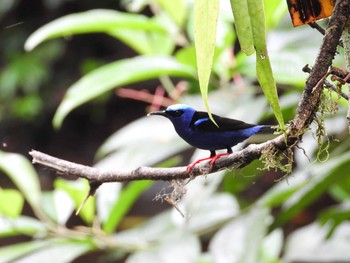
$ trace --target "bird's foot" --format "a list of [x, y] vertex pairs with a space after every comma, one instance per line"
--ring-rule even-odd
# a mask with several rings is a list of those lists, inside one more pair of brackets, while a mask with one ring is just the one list
[[223, 156], [225, 156], [230, 154], [232, 153], [222, 153], [211, 157], [204, 158], [197, 160], [196, 161], [192, 163], [187, 166], [187, 172], [190, 173], [195, 165], [203, 161], [210, 160], [209, 165], [210, 163], [210, 169], [212, 169], [217, 159], [218, 159]]
[[195, 161], [187, 166], [187, 172], [190, 173], [195, 165], [203, 161], [210, 160], [214, 157], [209, 157], [205, 158], [199, 159]]
[[212, 157], [211, 156], [211, 160], [210, 162], [211, 168], [213, 167], [217, 159], [218, 159], [223, 156], [226, 156], [232, 153], [220, 153], [222, 154], [218, 154]]

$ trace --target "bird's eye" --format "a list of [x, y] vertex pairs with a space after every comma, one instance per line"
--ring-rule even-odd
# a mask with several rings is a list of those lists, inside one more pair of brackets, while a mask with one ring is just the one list
[[166, 112], [171, 116], [174, 117], [178, 117], [182, 115], [183, 113], [183, 111], [181, 110], [173, 110], [175, 111], [170, 111]]

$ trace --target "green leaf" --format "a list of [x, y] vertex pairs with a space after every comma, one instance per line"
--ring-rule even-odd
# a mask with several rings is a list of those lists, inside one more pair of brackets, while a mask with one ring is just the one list
[[24, 201], [23, 197], [19, 191], [11, 189], [0, 189], [0, 214], [13, 218], [17, 218], [21, 213], [23, 206]]
[[273, 74], [269, 57], [267, 52], [266, 41], [265, 15], [264, 10], [263, 0], [242, 0], [244, 1], [236, 0], [231, 0], [231, 6], [234, 14], [237, 33], [242, 50], [247, 55], [253, 54], [253, 49], [255, 46], [256, 56], [256, 72], [258, 80], [268, 101], [272, 108], [279, 124], [282, 130], [284, 130], [284, 122], [278, 99], [277, 90]]
[[127, 187], [123, 189], [117, 201], [111, 210], [109, 218], [105, 222], [103, 228], [107, 233], [111, 233], [114, 231], [125, 215], [129, 210], [139, 195], [152, 185], [152, 181], [135, 181], [130, 183], [129, 183]]
[[339, 183], [344, 179], [344, 171], [350, 170], [350, 153], [347, 153], [327, 161], [314, 167], [309, 173], [313, 175], [309, 181], [290, 198], [285, 204], [281, 213], [277, 217], [273, 225], [273, 228], [277, 226], [283, 225], [288, 220], [308, 205], [315, 200], [326, 191], [328, 190], [330, 186], [336, 182]]
[[[282, 204], [287, 200], [293, 196], [296, 192], [304, 187], [307, 183], [308, 182], [303, 181], [299, 179], [300, 180], [294, 181], [293, 180], [293, 184], [289, 184], [287, 183], [283, 180], [277, 183], [271, 188], [261, 196], [257, 202], [259, 205], [264, 206], [271, 208], [276, 207]], [[294, 175], [296, 178], [300, 178], [303, 176], [299, 173], [295, 172]]]
[[170, 55], [174, 49], [175, 45], [174, 41], [166, 34], [158, 32], [154, 32], [150, 33], [140, 30], [119, 29], [109, 32], [110, 35], [117, 38], [122, 41], [127, 45], [132, 48], [139, 53], [143, 55]]
[[210, 119], [216, 124], [210, 112], [208, 101], [208, 86], [212, 68], [213, 66], [214, 53], [216, 41], [216, 29], [218, 20], [219, 6], [219, 0], [194, 0], [194, 28], [195, 44], [197, 65], [197, 69], [200, 87], [201, 92], [204, 103], [209, 114]]
[[241, 49], [248, 56], [254, 53], [255, 50], [252, 30], [251, 19], [249, 13], [248, 5], [247, 0], [231, 0], [231, 6], [234, 17], [235, 26]]
[[195, 78], [195, 72], [193, 68], [181, 64], [169, 57], [145, 57], [141, 56], [135, 58], [120, 60], [101, 67], [91, 72], [83, 77], [70, 87], [67, 92], [54, 117], [53, 123], [56, 128], [60, 127], [65, 116], [71, 111], [82, 104], [97, 97], [106, 92], [119, 86], [154, 78], [164, 75]]
[[[56, 189], [60, 189], [64, 191], [74, 200], [76, 209], [80, 206], [89, 191], [89, 185], [87, 181], [85, 180], [79, 179], [75, 181], [69, 181], [62, 179], [59, 178], [55, 180], [54, 185]], [[79, 214], [83, 220], [87, 223], [92, 223], [95, 213], [95, 208], [94, 197], [89, 197], [89, 198], [81, 210]], [[58, 212], [61, 209], [63, 208], [58, 208]]]
[[329, 238], [337, 227], [345, 221], [345, 222], [349, 220], [350, 218], [350, 203], [349, 201], [340, 204], [336, 206], [333, 206], [329, 208], [322, 211], [319, 217], [319, 220], [322, 225], [328, 224], [329, 232], [328, 230], [327, 238]]
[[288, 10], [288, 7], [285, 0], [276, 0], [272, 1], [268, 0], [264, 0], [264, 7], [265, 11], [266, 23], [267, 28], [272, 28], [276, 26], [285, 16]]
[[98, 10], [94, 10], [68, 15], [57, 19], [43, 26], [33, 33], [27, 40], [25, 44], [25, 48], [28, 52], [44, 41], [55, 38], [60, 37], [70, 36], [74, 34], [93, 33], [108, 33], [117, 29], [144, 30], [148, 30], [160, 32], [166, 32], [163, 26], [142, 15], [134, 14], [129, 14], [111, 10], [100, 9]]
[[157, 0], [158, 3], [179, 27], [182, 27], [186, 21], [188, 10], [188, 5], [187, 1], [183, 0], [174, 0], [170, 1], [166, 0]]
[[249, 15], [251, 19], [252, 30], [255, 48], [256, 48], [256, 67], [257, 77], [260, 84], [267, 99], [273, 110], [277, 120], [282, 130], [286, 129], [285, 128], [283, 117], [280, 107], [278, 99], [276, 84], [274, 79], [269, 57], [267, 51], [266, 40], [265, 16], [264, 11], [263, 0], [255, 1], [257, 0], [247, 0], [248, 4]]
[[108, 34], [120, 40], [133, 49], [139, 53], [143, 55], [171, 55], [176, 45], [174, 37], [171, 36], [171, 30], [167, 28], [169, 21], [163, 16], [156, 16], [149, 19], [154, 22], [153, 23], [161, 25], [170, 32], [165, 32], [157, 30], [150, 31], [146, 31], [143, 29], [136, 30], [138, 29], [123, 29], [119, 28], [111, 31]]
[[1, 170], [8, 175], [22, 193], [27, 201], [35, 211], [41, 211], [41, 192], [39, 179], [37, 174], [32, 165], [26, 158], [21, 155], [12, 153], [7, 153], [0, 151], [0, 170]]

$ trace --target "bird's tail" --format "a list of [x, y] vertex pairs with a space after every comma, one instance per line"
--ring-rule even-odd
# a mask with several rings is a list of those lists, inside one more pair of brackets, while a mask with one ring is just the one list
[[276, 131], [272, 128], [275, 126], [267, 125], [261, 125], [262, 128], [260, 130], [257, 134], [272, 134]]
[[269, 125], [261, 125], [261, 128], [259, 132], [252, 136], [246, 141], [249, 143], [261, 143], [274, 138], [277, 135], [274, 135], [274, 131], [273, 126]]

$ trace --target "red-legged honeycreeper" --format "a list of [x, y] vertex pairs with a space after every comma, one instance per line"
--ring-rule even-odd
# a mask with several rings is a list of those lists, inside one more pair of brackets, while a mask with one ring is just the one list
[[[271, 126], [249, 124], [242, 121], [222, 117], [212, 114], [213, 117], [218, 126], [217, 126], [210, 120], [207, 112], [196, 111], [195, 109], [183, 104], [176, 104], [170, 106], [163, 111], [157, 111], [149, 113], [147, 116], [154, 115], [160, 115], [169, 119], [172, 123], [176, 131], [181, 138], [194, 147], [210, 151], [210, 157], [206, 158], [200, 159], [187, 166], [187, 171], [191, 172], [192, 168], [198, 163], [205, 160], [210, 160], [210, 165], [213, 166], [216, 160], [223, 155], [227, 155], [232, 153], [232, 147], [241, 142], [258, 133], [272, 133]], [[221, 149], [227, 149], [227, 153], [220, 154], [216, 154], [216, 151]]]

